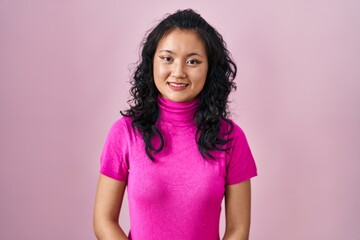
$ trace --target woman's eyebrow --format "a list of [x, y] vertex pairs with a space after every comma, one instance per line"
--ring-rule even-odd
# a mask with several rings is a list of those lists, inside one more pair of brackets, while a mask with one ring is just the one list
[[[190, 53], [186, 56], [189, 57], [194, 56], [198, 56], [204, 58], [202, 55], [196, 52], [191, 52], [193, 53]], [[159, 53], [164, 52], [165, 52], [176, 55], [176, 53], [174, 51], [170, 50], [169, 50], [163, 49], [165, 50], [160, 50]]]

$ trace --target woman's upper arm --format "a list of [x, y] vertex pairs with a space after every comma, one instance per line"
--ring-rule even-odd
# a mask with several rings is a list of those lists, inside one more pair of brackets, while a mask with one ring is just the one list
[[224, 239], [248, 239], [249, 235], [250, 224], [251, 204], [251, 188], [250, 179], [236, 184], [226, 186], [225, 199], [226, 230], [225, 234]]
[[105, 220], [118, 221], [119, 215], [126, 186], [126, 182], [116, 180], [106, 176], [101, 173], [98, 182], [97, 190], [96, 195], [94, 213], [94, 222]]

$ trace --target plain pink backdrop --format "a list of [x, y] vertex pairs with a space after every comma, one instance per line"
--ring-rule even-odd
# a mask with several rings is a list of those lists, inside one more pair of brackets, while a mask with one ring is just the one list
[[[0, 238], [9, 240], [70, 239], [95, 239], [92, 230], [92, 211], [99, 166], [99, 159], [106, 135], [112, 123], [120, 117], [119, 111], [127, 107], [130, 70], [138, 58], [138, 48], [145, 32], [167, 13], [190, 7], [200, 12], [205, 19], [222, 33], [239, 68], [237, 80], [238, 91], [231, 95], [233, 118], [244, 129], [258, 165], [259, 175], [253, 181], [253, 195], [251, 240], [320, 240], [360, 240], [360, 146], [360, 2], [356, 0], [254, 1], [97, 1], [1, 0], [0, 5], [0, 162]], [[125, 230], [129, 230], [127, 203], [125, 199], [120, 221]], [[222, 214], [221, 233], [224, 228], [224, 219]]]

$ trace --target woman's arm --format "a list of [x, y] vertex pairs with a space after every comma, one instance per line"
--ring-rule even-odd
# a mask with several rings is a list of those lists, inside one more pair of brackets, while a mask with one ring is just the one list
[[126, 235], [119, 225], [118, 222], [119, 215], [126, 186], [125, 182], [118, 181], [101, 174], [100, 175], [96, 195], [93, 224], [94, 224], [94, 231], [97, 239], [102, 240], [126, 240], [128, 239]]
[[225, 199], [226, 228], [225, 233], [223, 240], [248, 240], [249, 238], [250, 225], [251, 203], [251, 188], [250, 179], [240, 183], [226, 186]]

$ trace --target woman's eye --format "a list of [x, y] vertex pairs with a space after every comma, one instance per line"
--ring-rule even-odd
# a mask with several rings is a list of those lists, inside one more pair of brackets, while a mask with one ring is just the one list
[[172, 58], [170, 57], [159, 57], [166, 62], [171, 62], [172, 60]]
[[193, 65], [201, 63], [200, 62], [196, 60], [190, 60], [189, 59], [188, 64]]

